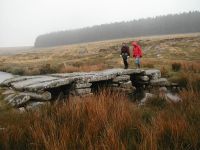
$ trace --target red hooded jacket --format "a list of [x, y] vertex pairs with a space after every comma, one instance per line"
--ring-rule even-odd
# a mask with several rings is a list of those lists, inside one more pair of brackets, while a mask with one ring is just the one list
[[133, 57], [136, 57], [134, 58], [138, 57], [142, 57], [142, 50], [140, 46], [135, 42], [132, 42], [133, 50]]

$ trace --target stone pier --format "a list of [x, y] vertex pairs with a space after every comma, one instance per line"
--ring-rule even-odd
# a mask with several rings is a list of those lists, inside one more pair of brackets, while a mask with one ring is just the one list
[[53, 74], [33, 76], [19, 76], [3, 81], [0, 86], [6, 91], [3, 94], [6, 102], [14, 107], [19, 108], [28, 108], [32, 106], [40, 105], [49, 102], [61, 99], [66, 99], [70, 96], [83, 96], [90, 95], [96, 92], [103, 87], [108, 87], [114, 90], [126, 93], [133, 93], [135, 89], [139, 86], [149, 85], [156, 86], [164, 86], [169, 84], [166, 78], [161, 78], [161, 74], [159, 70], [153, 69], [148, 70], [136, 69], [107, 69], [109, 70], [90, 72], [81, 72], [71, 73]]

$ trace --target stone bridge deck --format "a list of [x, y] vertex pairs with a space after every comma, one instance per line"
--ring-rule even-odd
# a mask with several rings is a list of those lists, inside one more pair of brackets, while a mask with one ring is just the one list
[[94, 72], [88, 72], [90, 73], [82, 72], [71, 73], [53, 74], [44, 75], [32, 76], [22, 76], [16, 77], [5, 81], [0, 85], [10, 87], [16, 90], [21, 91], [26, 91], [33, 92], [42, 91], [47, 89], [59, 87], [64, 85], [68, 85], [74, 82], [79, 83], [90, 83], [100, 81], [104, 81], [113, 79], [118, 76], [137, 74], [145, 73], [144, 72], [143, 70], [126, 69], [128, 70], [120, 69], [111, 69], [102, 71]]
[[109, 86], [114, 90], [118, 90], [123, 91], [129, 93], [133, 92], [135, 88], [133, 87], [140, 85], [150, 84], [155, 85], [168, 84], [166, 79], [161, 78], [161, 74], [159, 70], [151, 70], [129, 69], [108, 69], [108, 70], [92, 72], [87, 73], [85, 72], [67, 73], [42, 75], [34, 76], [20, 76], [9, 79], [1, 83], [1, 87], [8, 89], [3, 93], [5, 96], [5, 100], [10, 104], [15, 107], [26, 107], [33, 104], [40, 104], [44, 102], [59, 99], [64, 97], [68, 97], [70, 95], [75, 96], [79, 96], [91, 94], [101, 86]]

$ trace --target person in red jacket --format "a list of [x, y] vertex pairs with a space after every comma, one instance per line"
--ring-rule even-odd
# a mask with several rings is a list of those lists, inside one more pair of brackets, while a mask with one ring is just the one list
[[142, 50], [140, 46], [135, 42], [132, 42], [133, 50], [133, 56], [135, 59], [135, 63], [137, 68], [140, 68], [140, 59], [142, 56]]
[[128, 59], [130, 55], [129, 47], [124, 43], [122, 43], [121, 54], [120, 56], [123, 58], [124, 65], [124, 69], [128, 69]]

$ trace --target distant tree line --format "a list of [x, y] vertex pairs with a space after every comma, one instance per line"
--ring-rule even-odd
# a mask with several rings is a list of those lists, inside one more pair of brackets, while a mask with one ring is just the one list
[[171, 15], [161, 16], [150, 18], [135, 20], [126, 22], [122, 22], [107, 24], [99, 25], [91, 27], [88, 27], [80, 29], [64, 31], [54, 32], [38, 36], [35, 41], [35, 47], [48, 47], [53, 46], [70, 44], [96, 41], [113, 39], [122, 38], [142, 36], [153, 35], [171, 34], [180, 33], [185, 33], [200, 32], [200, 11], [195, 11], [186, 13]]

